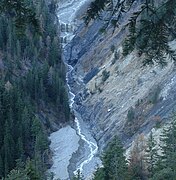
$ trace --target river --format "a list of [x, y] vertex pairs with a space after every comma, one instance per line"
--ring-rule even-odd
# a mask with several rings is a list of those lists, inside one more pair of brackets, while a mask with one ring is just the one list
[[[55, 175], [54, 179], [68, 180], [72, 175], [77, 173], [78, 169], [82, 173], [85, 179], [91, 179], [92, 174], [97, 166], [101, 164], [100, 158], [97, 156], [98, 148], [97, 144], [88, 129], [86, 125], [78, 113], [74, 111], [74, 102], [75, 94], [72, 93], [68, 81], [69, 75], [73, 69], [73, 67], [67, 64], [66, 65], [68, 68], [66, 79], [68, 84], [70, 103], [70, 109], [74, 112], [75, 116], [75, 124], [74, 128], [69, 125], [51, 134], [50, 137], [51, 143], [50, 147], [53, 153], [53, 164], [49, 172], [51, 172]], [[84, 4], [91, 0], [60, 0], [60, 3], [58, 11], [58, 15], [61, 26], [61, 31], [62, 29], [61, 35], [66, 45], [74, 36], [74, 30], [77, 24], [75, 18], [78, 11], [82, 8]]]

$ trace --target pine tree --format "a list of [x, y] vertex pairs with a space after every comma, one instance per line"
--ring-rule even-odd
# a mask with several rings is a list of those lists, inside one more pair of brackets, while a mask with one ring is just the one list
[[116, 136], [109, 145], [107, 149], [103, 155], [102, 159], [103, 167], [101, 170], [99, 168], [98, 170], [95, 174], [96, 179], [100, 178], [98, 177], [103, 177], [103, 179], [119, 180], [124, 179], [127, 177], [127, 163], [125, 159], [125, 156], [123, 155], [124, 151], [122, 145], [120, 141]]
[[94, 174], [94, 180], [104, 180], [105, 179], [105, 175], [104, 168], [97, 168], [95, 173]]
[[[174, 51], [170, 47], [168, 44], [171, 36], [173, 39], [176, 35], [175, 31], [176, 23], [176, 4], [174, 0], [170, 0], [162, 1], [157, 5], [156, 1], [150, 0], [145, 1], [141, 2], [140, 8], [132, 14], [127, 25], [123, 28], [128, 28], [129, 33], [123, 44], [123, 55], [125, 56], [132, 52], [135, 48], [140, 56], [143, 54], [145, 58], [143, 62], [144, 65], [152, 65], [156, 63], [163, 67], [167, 64], [169, 59], [175, 62], [176, 60], [176, 55]], [[101, 15], [103, 11], [107, 11], [106, 19], [103, 19], [105, 23], [103, 30], [112, 25], [117, 28], [120, 23], [121, 17], [126, 15], [129, 11], [133, 11], [132, 6], [136, 1], [134, 0], [130, 1], [126, 0], [120, 1], [121, 0], [113, 1], [105, 0], [103, 1], [97, 0], [92, 2], [89, 7], [85, 16], [85, 22], [88, 24], [91, 20], [97, 18], [102, 19]], [[107, 18], [108, 14], [110, 16]]]
[[158, 149], [156, 147], [156, 142], [153, 136], [153, 132], [151, 132], [147, 143], [146, 153], [145, 160], [147, 165], [148, 173], [149, 178], [152, 178], [156, 170], [156, 166], [158, 162], [159, 155], [158, 154]]
[[39, 23], [39, 22], [36, 16], [36, 12], [31, 8], [35, 8], [29, 6], [28, 1], [24, 0], [19, 1], [17, 0], [10, 1], [2, 0], [1, 0], [0, 5], [0, 13], [3, 14], [9, 14], [9, 16], [13, 17], [12, 14], [16, 15], [15, 16], [14, 18], [15, 22], [15, 25], [18, 30], [17, 32], [19, 35], [23, 35], [26, 29], [28, 24], [32, 24], [34, 27], [36, 31], [40, 32]]
[[0, 153], [0, 178], [4, 177], [4, 168], [3, 161], [1, 153], [1, 150]]
[[91, 2], [89, 9], [88, 8], [87, 13], [85, 17], [84, 16], [85, 20], [86, 24], [87, 24], [89, 23], [91, 19], [97, 19], [95, 18], [100, 17], [100, 13], [104, 10], [106, 6], [110, 5], [112, 2], [113, 1], [107, 0], [96, 0], [93, 2]]
[[36, 116], [34, 119], [33, 117], [32, 123], [31, 132], [33, 137], [36, 137], [39, 132], [40, 132], [41, 128], [41, 124], [38, 118]]
[[36, 168], [35, 165], [35, 163], [31, 160], [28, 159], [26, 163], [25, 171], [27, 175], [29, 178], [29, 179], [34, 180], [40, 180], [39, 173]]
[[24, 149], [23, 144], [22, 137], [19, 137], [17, 143], [16, 151], [17, 155], [17, 158], [22, 159], [24, 159]]
[[165, 178], [169, 177], [170, 179], [174, 179], [176, 176], [176, 160], [175, 162], [176, 154], [176, 120], [176, 116], [174, 115], [173, 119], [172, 117], [173, 122], [171, 124], [169, 128], [165, 129], [161, 138], [161, 147], [162, 153], [160, 157], [160, 164], [158, 164], [157, 171], [154, 176], [154, 179], [161, 177], [160, 175], [162, 174], [164, 176], [161, 178]]
[[14, 143], [11, 132], [10, 125], [8, 121], [6, 121], [5, 126], [4, 144], [4, 164], [5, 170], [5, 174], [6, 176], [9, 172], [14, 166], [14, 156], [13, 158], [14, 152]]
[[29, 112], [27, 107], [25, 106], [23, 111], [22, 114], [22, 119], [23, 133], [23, 142], [27, 142], [30, 138], [30, 117]]
[[[50, 107], [54, 109], [54, 107], [59, 107], [58, 115], [63, 117], [68, 110], [64, 111], [64, 107], [68, 107], [67, 100], [68, 100], [65, 87], [65, 76], [64, 65], [61, 59], [61, 54], [59, 38], [59, 27], [55, 12], [53, 13], [55, 0], [51, 6], [44, 0], [38, 1], [18, 0], [10, 1], [2, 0], [0, 3], [0, 50], [3, 55], [2, 63], [4, 71], [0, 73], [0, 129], [0, 178], [15, 178], [20, 179], [23, 172], [25, 170], [23, 179], [26, 179], [26, 175], [30, 179], [45, 179], [44, 175], [44, 171], [46, 167], [45, 162], [46, 154], [48, 147], [48, 141], [44, 126], [39, 118], [36, 118], [43, 108]], [[48, 84], [49, 58], [47, 54], [49, 51], [52, 58], [53, 72], [52, 82], [49, 88], [53, 91], [47, 91]], [[43, 28], [43, 34], [39, 34], [35, 33], [38, 27], [38, 19], [42, 20], [42, 24], [39, 28]], [[26, 168], [19, 169], [16, 160], [19, 159], [26, 164]], [[61, 103], [60, 96], [64, 93], [63, 102]], [[28, 156], [31, 160], [26, 162]], [[50, 38], [47, 43], [47, 37], [51, 37]], [[50, 51], [51, 46], [54, 50]], [[34, 7], [38, 10], [36, 12]]]
[[6, 180], [30, 180], [30, 179], [25, 173], [23, 169], [23, 171], [14, 169], [12, 170], [11, 170], [9, 174], [7, 176]]

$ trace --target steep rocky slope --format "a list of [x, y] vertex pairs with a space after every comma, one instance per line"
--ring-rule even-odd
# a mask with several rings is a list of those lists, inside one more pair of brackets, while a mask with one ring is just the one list
[[[127, 23], [130, 12], [124, 18], [122, 22], [122, 26], [113, 33], [113, 29], [109, 28], [103, 35], [99, 31], [103, 24], [99, 20], [92, 22], [87, 28], [83, 23], [79, 28], [75, 37], [66, 48], [66, 52], [65, 56], [67, 62], [74, 66], [74, 70], [70, 78], [70, 85], [72, 86], [72, 90], [78, 94], [75, 96], [76, 101], [75, 108], [87, 123], [92, 133], [98, 142], [101, 149], [105, 147], [107, 143], [114, 135], [118, 134], [127, 148], [136, 136], [141, 133], [147, 134], [153, 127], [163, 125], [167, 120], [167, 118], [174, 109], [176, 104], [175, 88], [176, 80], [176, 75], [174, 65], [171, 61], [166, 67], [162, 68], [156, 65], [152, 67], [143, 67], [142, 64], [143, 57], [136, 53], [138, 52], [133, 52], [125, 58], [122, 55], [122, 43], [126, 34], [126, 30], [123, 29], [123, 24]], [[176, 42], [172, 41], [169, 45], [175, 50], [176, 48]], [[139, 6], [134, 6], [133, 10], [138, 7]]]

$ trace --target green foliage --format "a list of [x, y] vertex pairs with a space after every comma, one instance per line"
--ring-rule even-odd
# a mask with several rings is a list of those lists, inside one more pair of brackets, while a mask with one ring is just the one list
[[[52, 109], [63, 122], [68, 121], [70, 116], [67, 92], [65, 86], [65, 70], [64, 65], [61, 59], [61, 48], [59, 40], [59, 33], [57, 21], [55, 13], [56, 7], [55, 0], [50, 3], [43, 0], [39, 1], [29, 1], [25, 0], [19, 1], [6, 1], [4, 0], [0, 2], [1, 7], [0, 20], [0, 47], [1, 57], [3, 65], [0, 70], [0, 180], [4, 177], [8, 179], [46, 179], [45, 175], [47, 154], [49, 148], [49, 144], [46, 132], [45, 126], [49, 128], [49, 123], [45, 122], [43, 115]], [[33, 27], [38, 28], [38, 17], [40, 17], [40, 26], [43, 30], [42, 34], [36, 32]], [[18, 166], [17, 159], [19, 159], [24, 165], [21, 169]], [[24, 37], [20, 35], [24, 33]], [[23, 15], [19, 16], [21, 12]]]
[[101, 180], [105, 179], [105, 173], [103, 168], [97, 168], [95, 173], [94, 174], [94, 180]]
[[122, 45], [123, 45], [123, 55], [125, 56], [132, 52], [134, 50], [135, 46], [136, 39], [137, 37], [136, 32], [136, 28], [133, 18], [130, 19], [132, 19], [129, 24], [129, 28], [130, 36], [129, 34]]
[[157, 162], [159, 158], [158, 151], [160, 149], [156, 148], [156, 142], [153, 136], [153, 133], [151, 132], [147, 143], [146, 154], [146, 161], [148, 173], [148, 177], [152, 178], [156, 170]]
[[[175, 53], [168, 44], [170, 40], [176, 37], [175, 29], [176, 27], [176, 4], [174, 0], [160, 1], [159, 6], [156, 0], [147, 0], [142, 3], [141, 4], [139, 9], [136, 12], [135, 11], [129, 19], [129, 21], [125, 27], [128, 28], [129, 32], [126, 38], [123, 43], [123, 55], [125, 56], [132, 52], [132, 51], [136, 49], [139, 55], [144, 55], [144, 59], [143, 64], [146, 65], [153, 65], [154, 63], [164, 66], [168, 63], [168, 58], [171, 60], [176, 61], [176, 55]], [[119, 26], [121, 18], [126, 15], [129, 11], [133, 11], [133, 5], [137, 2], [133, 0], [131, 1], [126, 0], [120, 1], [121, 0], [113, 1], [104, 0], [100, 7], [100, 0], [95, 0], [97, 1], [92, 2], [85, 16], [86, 23], [89, 23], [91, 19], [98, 18], [104, 20], [105, 24], [103, 28], [105, 30], [111, 25], [115, 28]], [[101, 12], [106, 11], [106, 15]], [[101, 17], [101, 13], [106, 18]]]
[[160, 144], [157, 144], [153, 135], [153, 132], [151, 132], [147, 142], [142, 134], [138, 137], [134, 143], [130, 153], [130, 157], [128, 161], [128, 166], [125, 159], [123, 154], [124, 152], [120, 141], [116, 138], [110, 143], [107, 149], [103, 154], [102, 159], [103, 167], [97, 168], [97, 169], [94, 175], [94, 180], [139, 180], [143, 179], [158, 180], [166, 180], [164, 179], [174, 180], [176, 176], [176, 145], [175, 147], [176, 141], [176, 114], [171, 118], [172, 122], [169, 127], [165, 128], [163, 133], [160, 137]]
[[105, 9], [105, 7], [111, 3], [111, 1], [109, 0], [96, 0], [92, 2], [91, 3], [89, 9], [88, 8], [87, 13], [85, 17], [84, 18], [87, 25], [91, 20], [91, 19], [95, 19], [99, 17], [101, 12]]
[[9, 16], [13, 21], [16, 27], [17, 31], [18, 34], [20, 35], [24, 34], [27, 27], [27, 26], [31, 24], [35, 29], [38, 32], [40, 32], [40, 28], [39, 21], [34, 10], [34, 6], [33, 2], [31, 3], [30, 3], [26, 0], [10, 0], [12, 1], [1, 0], [0, 5], [0, 12], [1, 14], [5, 14]]
[[[104, 20], [105, 23], [103, 29], [106, 30], [107, 28], [108, 27], [112, 25], [114, 27], [118, 27], [119, 25], [119, 21], [123, 14], [128, 9], [129, 9], [129, 2], [124, 0], [125, 1], [116, 0], [118, 1], [104, 0], [95, 0], [95, 1], [91, 3], [84, 17], [85, 23], [88, 25], [92, 18], [93, 19], [100, 18], [98, 19]], [[105, 18], [103, 17], [102, 12], [103, 12], [106, 11], [107, 13], [105, 17], [107, 18]], [[131, 4], [135, 1], [133, 0], [131, 2]]]
[[10, 172], [7, 177], [6, 180], [30, 180], [28, 176], [22, 171], [17, 170], [14, 170], [10, 171]]
[[161, 121], [157, 120], [159, 121], [156, 121], [155, 129], [156, 128], [157, 129], [161, 128]]
[[162, 143], [161, 144], [161, 148], [163, 155], [162, 153], [161, 158], [160, 156], [161, 161], [159, 165], [158, 170], [160, 170], [160, 173], [168, 174], [167, 173], [169, 169], [170, 173], [170, 179], [174, 179], [174, 178], [176, 175], [176, 163], [174, 159], [175, 159], [176, 155], [176, 149], [175, 145], [176, 141], [176, 116], [174, 115], [172, 119], [173, 119], [173, 121], [170, 127], [164, 130], [164, 132], [161, 138]]
[[36, 168], [35, 163], [35, 161], [32, 161], [28, 159], [26, 163], [26, 165], [25, 169], [26, 173], [30, 180], [31, 179], [36, 180], [40, 180], [41, 179], [39, 173]]
[[172, 172], [171, 168], [167, 167], [169, 168], [166, 168], [160, 171], [156, 171], [155, 175], [150, 179], [155, 180], [164, 180], [169, 179], [167, 180], [172, 180], [176, 177], [173, 176], [173, 172]]
[[[16, 159], [20, 159], [25, 161], [25, 154], [33, 158], [35, 157], [33, 153], [36, 146], [38, 147], [37, 152], [43, 153], [48, 147], [48, 141], [41, 125], [39, 119], [35, 119], [34, 115], [34, 113], [31, 108], [31, 104], [34, 104], [30, 100], [25, 97], [23, 93], [21, 93], [16, 85], [7, 86], [7, 82], [6, 84], [1, 81], [0, 92], [0, 102], [1, 106], [0, 110], [2, 114], [1, 115], [1, 126], [4, 130], [0, 135], [1, 142], [0, 143], [1, 148], [0, 155], [2, 163], [0, 169], [1, 174], [0, 175], [2, 177], [7, 175], [11, 169], [15, 167], [16, 163]], [[21, 176], [21, 172], [15, 170], [10, 173], [9, 178], [16, 174], [16, 176]], [[36, 126], [31, 126], [33, 118], [38, 125], [38, 131], [36, 131]], [[34, 142], [33, 136], [36, 140]], [[24, 111], [23, 108], [21, 108], [24, 107]], [[30, 132], [35, 132], [35, 133]]]
[[175, 162], [176, 154], [176, 114], [171, 118], [172, 122], [169, 127], [166, 128], [163, 133], [160, 137], [160, 142], [159, 147], [157, 144], [153, 135], [153, 132], [151, 132], [146, 144], [146, 141], [144, 135], [140, 135], [135, 142], [132, 149], [130, 153], [130, 158], [128, 161], [128, 167], [125, 158], [123, 154], [123, 149], [120, 141], [116, 138], [110, 143], [107, 149], [103, 154], [102, 159], [103, 167], [97, 168], [97, 169], [94, 175], [94, 180], [137, 180], [141, 179], [160, 180], [166, 180], [164, 179], [174, 180], [176, 176], [176, 160]]
[[[125, 41], [123, 45], [123, 54], [126, 55], [133, 51], [134, 49], [138, 50], [140, 55], [144, 54], [145, 59], [143, 63], [144, 63], [144, 65], [152, 64], [156, 63], [161, 65], [162, 67], [166, 65], [167, 63], [167, 57], [174, 61], [176, 60], [176, 56], [174, 51], [172, 50], [168, 44], [169, 40], [170, 40], [169, 36], [175, 36], [172, 32], [172, 30], [173, 32], [175, 27], [173, 25], [175, 21], [175, 17], [176, 9], [175, 3], [173, 3], [173, 0], [168, 0], [167, 2], [163, 2], [159, 7], [155, 6], [153, 2], [147, 1], [142, 5], [140, 10], [134, 13], [130, 20], [129, 21], [128, 25], [129, 29], [129, 34]], [[168, 12], [171, 11], [171, 13]]]
[[105, 152], [102, 157], [103, 168], [98, 168], [95, 174], [94, 179], [98, 180], [102, 179], [101, 180], [111, 179], [112, 180], [125, 179], [127, 176], [127, 164], [125, 158], [124, 154], [123, 156], [124, 151], [119, 139], [116, 136], [110, 144], [109, 144], [108, 148]]

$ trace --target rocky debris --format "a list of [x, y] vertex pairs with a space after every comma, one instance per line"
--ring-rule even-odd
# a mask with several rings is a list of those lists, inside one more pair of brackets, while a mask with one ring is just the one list
[[[165, 122], [166, 118], [173, 110], [176, 104], [175, 93], [176, 93], [174, 87], [176, 83], [175, 78], [176, 75], [174, 65], [171, 61], [166, 67], [162, 68], [155, 65], [152, 67], [142, 67], [142, 60], [144, 57], [139, 57], [135, 51], [123, 59], [122, 54], [122, 45], [126, 32], [123, 28], [117, 29], [112, 35], [112, 29], [109, 28], [105, 34], [100, 34], [99, 31], [102, 25], [102, 21], [94, 21], [88, 28], [81, 25], [77, 32], [75, 37], [66, 49], [67, 49], [66, 61], [75, 66], [74, 67], [73, 73], [69, 80], [73, 91], [77, 93], [75, 100], [76, 102], [75, 107], [82, 117], [87, 123], [92, 133], [97, 140], [102, 150], [114, 135], [119, 135], [126, 147], [128, 147], [136, 136], [141, 133], [147, 134], [156, 124], [156, 119], [160, 119], [161, 122]], [[137, 112], [136, 105], [142, 101], [140, 108], [141, 117], [139, 115], [133, 125], [138, 127], [130, 130], [134, 132], [131, 134], [126, 133], [130, 128], [129, 124], [133, 124], [127, 122], [127, 115], [130, 108], [133, 107]], [[102, 81], [103, 71], [109, 72], [109, 75], [104, 82]], [[171, 42], [171, 46], [175, 49], [176, 45], [175, 41]], [[160, 101], [155, 101], [155, 92]], [[157, 87], [160, 87], [161, 91], [154, 92]], [[114, 52], [111, 51], [113, 45], [115, 47]], [[116, 52], [118, 52], [118, 56], [114, 56]], [[86, 95], [85, 90], [90, 93]], [[85, 82], [80, 82], [81, 78]], [[113, 59], [117, 57], [115, 61]]]
[[50, 170], [49, 169], [49, 173], [52, 172], [55, 174], [54, 179], [58, 179], [67, 180], [69, 179], [68, 169], [67, 169], [70, 163], [70, 159], [72, 158], [72, 154], [76, 152], [78, 150], [79, 144], [79, 136], [77, 135], [75, 130], [69, 126], [67, 126], [51, 134], [49, 138], [51, 141], [50, 147], [53, 153], [53, 157], [52, 158], [53, 164]]

